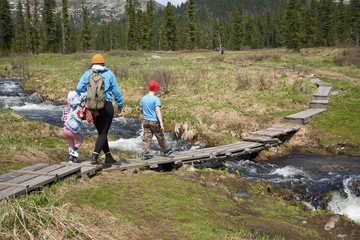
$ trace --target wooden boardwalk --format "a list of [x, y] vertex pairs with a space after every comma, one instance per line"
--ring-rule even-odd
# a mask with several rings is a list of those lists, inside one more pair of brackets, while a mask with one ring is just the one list
[[84, 167], [77, 165], [79, 164], [73, 165], [64, 164], [56, 165], [52, 165], [41, 163], [19, 170], [12, 170], [8, 173], [0, 176], [0, 200], [9, 197], [16, 197], [34, 190], [40, 189], [47, 186], [55, 181], [59, 179], [63, 179], [67, 177], [75, 175], [79, 177], [83, 174], [92, 175], [98, 171], [102, 169], [102, 166], [93, 166], [93, 165]]
[[[158, 168], [159, 165], [168, 164], [178, 165], [207, 162], [211, 161], [220, 161], [228, 158], [241, 156], [259, 152], [272, 146], [277, 146], [287, 137], [300, 129], [302, 125], [306, 124], [315, 116], [321, 113], [327, 109], [329, 101], [328, 96], [331, 90], [331, 84], [323, 82], [313, 75], [307, 75], [310, 79], [318, 84], [319, 88], [314, 94], [307, 110], [291, 115], [284, 117], [284, 124], [256, 131], [250, 133], [240, 141], [232, 144], [222, 146], [205, 148], [183, 152], [175, 152], [168, 157], [155, 156], [151, 159], [144, 161], [140, 159], [124, 159], [113, 164], [107, 164], [91, 165], [89, 161], [84, 161], [80, 163], [73, 163], [63, 162], [57, 165], [50, 165], [41, 163], [30, 167], [19, 170], [13, 170], [9, 173], [0, 176], [0, 200], [5, 198], [18, 196], [29, 192], [33, 190], [45, 187], [58, 179], [62, 179], [74, 175], [79, 177], [84, 174], [92, 176], [98, 171], [103, 170], [119, 170], [134, 169], [142, 167]], [[280, 69], [288, 70], [285, 67]], [[291, 73], [297, 73], [292, 70]]]

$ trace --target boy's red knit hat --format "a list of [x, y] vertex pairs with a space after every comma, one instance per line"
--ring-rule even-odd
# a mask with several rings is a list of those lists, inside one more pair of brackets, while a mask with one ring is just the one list
[[149, 91], [155, 92], [156, 91], [160, 88], [159, 82], [158, 84], [157, 82], [153, 80], [151, 81], [150, 82], [149, 87]]

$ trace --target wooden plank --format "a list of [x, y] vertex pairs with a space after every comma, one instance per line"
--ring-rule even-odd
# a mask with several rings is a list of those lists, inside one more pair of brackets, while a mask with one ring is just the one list
[[60, 168], [58, 169], [51, 172], [52, 173], [56, 173], [60, 179], [61, 178], [62, 178], [72, 174], [81, 172], [81, 166], [66, 166], [62, 168]]
[[11, 170], [11, 172], [22, 174], [27, 174], [41, 176], [39, 175], [44, 176], [53, 176], [57, 178], [57, 174], [50, 173], [34, 172], [29, 171], [15, 170]]
[[327, 96], [329, 95], [332, 88], [332, 86], [327, 86], [321, 85], [323, 86], [319, 86], [319, 87], [313, 95], [316, 96]]
[[[23, 174], [13, 173], [16, 174], [17, 174], [17, 176], [13, 178], [12, 178], [5, 182], [11, 183], [15, 183], [18, 184], [23, 183], [23, 182], [36, 177], [35, 175]], [[43, 172], [49, 172], [57, 169], [61, 166], [57, 165], [53, 165], [51, 166], [50, 166], [36, 170], [36, 171]], [[0, 191], [1, 191], [7, 187], [0, 187]]]
[[321, 81], [316, 82], [318, 83], [318, 86], [325, 86], [332, 87], [332, 84], [325, 82], [324, 82], [320, 80]]
[[[29, 171], [34, 171], [50, 166], [48, 165], [50, 164], [41, 163], [28, 167], [22, 169], [20, 170]], [[12, 178], [19, 176], [20, 174], [10, 172], [10, 173], [5, 174], [0, 176], [0, 182], [6, 181]]]
[[264, 136], [256, 135], [248, 135], [250, 136], [243, 137], [243, 140], [251, 142], [265, 143], [263, 144], [270, 143], [278, 143], [280, 142], [279, 139], [275, 138], [268, 137]]
[[[231, 144], [220, 146], [215, 147], [203, 148], [208, 150], [211, 149], [211, 151], [218, 150], [216, 149], [221, 149], [233, 146], [239, 146], [237, 145], [248, 144], [245, 142], [242, 141], [238, 142]], [[200, 149], [198, 150], [193, 150], [196, 151], [202, 150], [204, 149]]]
[[98, 171], [102, 170], [102, 166], [95, 167], [83, 166], [81, 168], [81, 174], [85, 174], [91, 176], [95, 175], [97, 171]]
[[329, 100], [312, 100], [309, 105], [310, 105], [310, 108], [313, 109], [327, 109], [328, 107]]
[[61, 165], [75, 166], [86, 167], [102, 167], [102, 165], [100, 164], [94, 165], [92, 164], [88, 161], [83, 161], [85, 162], [78, 163], [64, 162], [60, 162]]
[[0, 182], [0, 186], [7, 187], [13, 187], [20, 188], [18, 187], [23, 188], [28, 188], [29, 186], [30, 185], [18, 184], [14, 183]]
[[[24, 194], [28, 192], [47, 185], [53, 182], [57, 179], [55, 176], [38, 176], [34, 175], [24, 174], [24, 175], [20, 177], [29, 176], [33, 177], [21, 182], [21, 184], [26, 185], [28, 185], [28, 188], [15, 188], [11, 187], [4, 189], [0, 191], [0, 199], [2, 199], [6, 197], [16, 197], [20, 195]], [[51, 172], [55, 174], [60, 178], [70, 175], [74, 173], [79, 172], [81, 167], [71, 166], [53, 165], [47, 168], [47, 172]], [[44, 170], [43, 168], [39, 171]], [[53, 169], [49, 168], [53, 167]]]
[[325, 111], [325, 109], [309, 109], [304, 111], [291, 115], [285, 117], [284, 120], [287, 123], [296, 123], [305, 124], [309, 122], [312, 117]]
[[243, 152], [234, 153], [229, 156], [230, 157], [236, 157], [245, 155], [257, 152], [259, 152], [265, 149], [267, 147], [265, 146], [261, 146], [256, 148], [251, 149], [247, 149]]
[[259, 143], [251, 142], [247, 142], [247, 145], [245, 146], [243, 146], [235, 148], [229, 148], [224, 151], [225, 152], [220, 152], [220, 154], [224, 154], [225, 153], [226, 155], [226, 152], [231, 152], [229, 153], [244, 151], [245, 149], [249, 149], [261, 146], [263, 146], [263, 144]]
[[0, 192], [0, 200], [12, 197], [16, 197], [23, 194], [27, 193], [27, 188], [22, 188], [10, 187], [6, 189], [6, 192], [5, 190], [1, 191]]
[[297, 131], [301, 128], [301, 125], [287, 124], [281, 124], [283, 125], [274, 126], [266, 129], [269, 130], [274, 130], [281, 131], [285, 133], [287, 133]]
[[320, 86], [317, 90], [313, 95], [312, 99], [315, 100], [328, 100], [328, 97], [332, 88], [331, 86]]
[[266, 136], [271, 138], [286, 134], [286, 132], [275, 130], [270, 130], [264, 129], [266, 130], [260, 130], [255, 132], [251, 132], [248, 134], [253, 135]]

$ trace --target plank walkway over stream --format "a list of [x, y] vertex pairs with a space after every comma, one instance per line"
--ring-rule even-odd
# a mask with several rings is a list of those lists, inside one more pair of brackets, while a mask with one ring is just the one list
[[[327, 109], [329, 101], [328, 96], [331, 90], [331, 84], [323, 82], [313, 75], [307, 75], [311, 80], [317, 83], [318, 87], [317, 91], [315, 92], [307, 110], [285, 117], [283, 124], [265, 129], [251, 132], [240, 141], [232, 144], [215, 147], [211, 147], [184, 152], [175, 152], [168, 157], [155, 156], [151, 159], [144, 161], [140, 159], [124, 159], [114, 164], [107, 164], [91, 165], [89, 161], [84, 161], [77, 163], [62, 162], [56, 165], [52, 165], [41, 163], [19, 170], [12, 170], [8, 173], [0, 176], [0, 200], [10, 197], [16, 197], [34, 190], [43, 188], [57, 180], [73, 176], [81, 177], [83, 175], [94, 176], [98, 170], [119, 170], [134, 169], [142, 167], [156, 168], [160, 165], [167, 164], [181, 165], [183, 164], [200, 163], [212, 161], [220, 161], [228, 158], [241, 156], [259, 152], [267, 148], [281, 144], [282, 141], [293, 134], [301, 128], [301, 126], [307, 123], [315, 116], [321, 113]], [[291, 70], [291, 73], [297, 73]]]

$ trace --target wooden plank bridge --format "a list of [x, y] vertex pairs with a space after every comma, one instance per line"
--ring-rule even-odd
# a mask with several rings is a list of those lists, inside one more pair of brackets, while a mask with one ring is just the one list
[[57, 180], [76, 175], [78, 178], [85, 174], [92, 177], [97, 171], [104, 170], [119, 170], [134, 169], [142, 167], [156, 168], [160, 165], [167, 164], [181, 165], [185, 164], [198, 163], [213, 161], [220, 161], [228, 158], [241, 156], [259, 152], [272, 146], [277, 146], [285, 139], [300, 129], [302, 125], [306, 124], [315, 116], [321, 113], [327, 109], [329, 101], [328, 96], [331, 90], [331, 85], [322, 81], [313, 75], [307, 75], [310, 79], [318, 84], [318, 89], [314, 94], [307, 110], [285, 117], [283, 124], [260, 130], [251, 132], [239, 142], [227, 145], [200, 149], [183, 152], [175, 152], [168, 157], [155, 156], [151, 159], [144, 161], [140, 159], [124, 159], [113, 164], [107, 164], [91, 165], [89, 161], [84, 161], [77, 163], [62, 162], [56, 165], [51, 165], [42, 163], [19, 170], [12, 170], [8, 173], [0, 176], [0, 200], [10, 197], [16, 197], [34, 190], [43, 188]]

